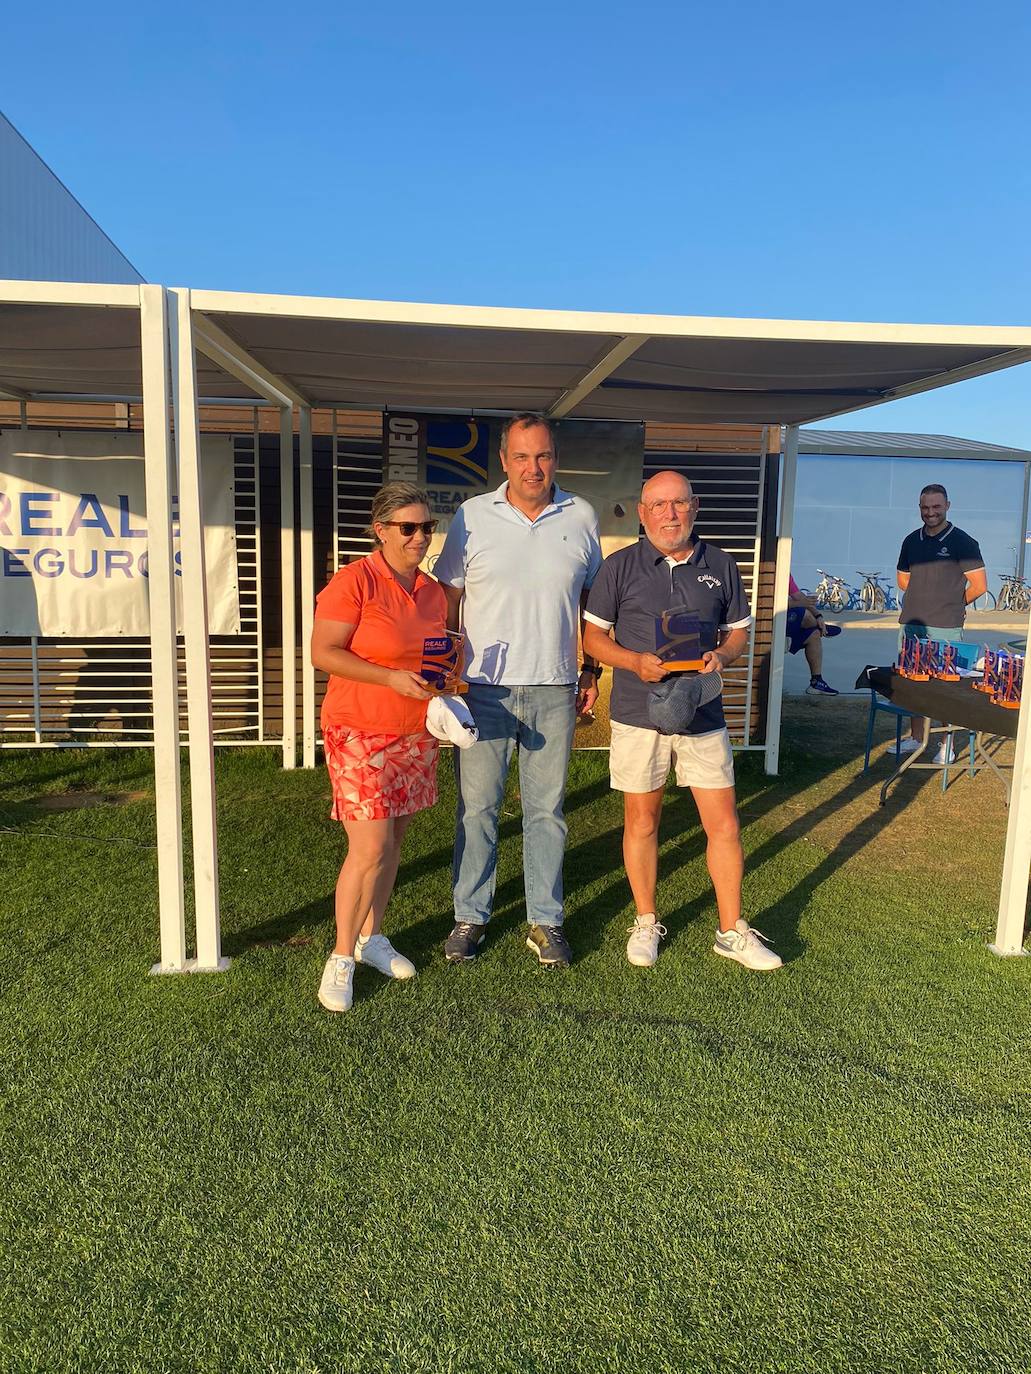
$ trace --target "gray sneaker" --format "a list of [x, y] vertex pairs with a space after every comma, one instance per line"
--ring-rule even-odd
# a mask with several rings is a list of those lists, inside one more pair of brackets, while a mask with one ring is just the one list
[[551, 926], [533, 925], [530, 929], [526, 942], [527, 946], [536, 953], [541, 965], [551, 968], [559, 967], [564, 968], [569, 967], [571, 960], [571, 950], [560, 926]]
[[445, 957], [448, 962], [461, 962], [474, 960], [485, 938], [485, 926], [469, 922], [457, 922], [446, 940], [444, 948]]

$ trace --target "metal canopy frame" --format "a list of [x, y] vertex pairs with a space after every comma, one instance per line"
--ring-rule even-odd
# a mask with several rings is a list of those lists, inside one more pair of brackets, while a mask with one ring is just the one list
[[[135, 285], [0, 281], [0, 311], [5, 306], [95, 307], [138, 312], [148, 524], [161, 957], [155, 972], [219, 971], [229, 964], [221, 955], [211, 693], [199, 465], [199, 407], [214, 398], [199, 394], [196, 357], [202, 354], [249, 393], [227, 403], [276, 405], [280, 410], [284, 767], [296, 767], [296, 685], [287, 659], [296, 656], [293, 409], [299, 410], [302, 643], [310, 633], [313, 611], [311, 409], [346, 409], [340, 400], [320, 400], [290, 379], [277, 375], [211, 316], [256, 315], [265, 318], [602, 336], [595, 359], [557, 392], [547, 411], [555, 417], [567, 416], [652, 339], [741, 340], [792, 343], [953, 346], [991, 350], [977, 362], [942, 369], [871, 397], [852, 393], [846, 402], [806, 416], [805, 424], [1031, 361], [1031, 328], [847, 323], [543, 311], [232, 293]], [[1022, 700], [994, 952], [1004, 955], [1022, 954], [1031, 854], [1031, 692]], [[172, 551], [173, 462], [178, 464], [181, 534], [196, 928], [196, 958], [187, 960]], [[778, 768], [787, 600], [799, 424], [787, 424], [781, 466], [766, 767], [773, 774]], [[54, 399], [135, 401], [138, 396], [28, 390], [0, 376], [0, 397], [23, 402]], [[314, 765], [314, 671], [305, 654], [302, 673], [303, 763]], [[169, 395], [174, 412], [175, 456], [169, 424]]]

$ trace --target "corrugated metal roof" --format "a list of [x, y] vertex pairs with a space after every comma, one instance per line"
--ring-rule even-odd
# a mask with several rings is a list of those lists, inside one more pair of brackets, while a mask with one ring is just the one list
[[0, 203], [3, 207], [3, 231], [0, 235], [0, 277], [16, 279], [136, 284], [144, 278], [13, 125], [0, 112]]
[[811, 429], [799, 430], [799, 453], [835, 456], [900, 457], [939, 459], [993, 460], [1025, 462], [1031, 460], [1031, 451], [1006, 447], [948, 435]]

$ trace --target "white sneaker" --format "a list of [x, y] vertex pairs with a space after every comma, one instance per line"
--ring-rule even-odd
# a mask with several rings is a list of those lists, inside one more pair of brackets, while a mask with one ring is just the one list
[[916, 751], [920, 746], [921, 742], [911, 736], [907, 736], [901, 742], [899, 749], [899, 753], [904, 754], [908, 754]]
[[666, 928], [658, 922], [654, 914], [648, 914], [649, 917], [638, 915], [634, 924], [628, 930], [630, 935], [626, 949], [627, 959], [631, 965], [642, 967], [653, 967], [657, 960], [660, 940], [666, 935]]
[[410, 960], [396, 950], [381, 932], [368, 937], [358, 936], [355, 948], [355, 962], [364, 965], [373, 967], [387, 976], [402, 980], [414, 977], [417, 969]]
[[940, 765], [951, 764], [955, 762], [955, 751], [952, 742], [951, 737], [946, 736], [941, 742], [933, 758], [933, 763]]
[[353, 979], [355, 964], [354, 958], [344, 955], [331, 954], [326, 963], [319, 988], [318, 999], [320, 1003], [327, 1011], [342, 1012], [351, 1009], [353, 998]]
[[766, 937], [760, 932], [751, 928], [743, 918], [738, 918], [735, 928], [727, 932], [717, 931], [716, 940], [713, 947], [714, 953], [733, 959], [750, 969], [761, 971], [773, 970], [781, 967], [783, 961], [778, 955], [761, 943]]

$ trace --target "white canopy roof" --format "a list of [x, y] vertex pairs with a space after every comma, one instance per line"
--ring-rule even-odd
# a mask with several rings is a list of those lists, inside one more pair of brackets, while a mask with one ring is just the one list
[[[556, 415], [693, 423], [806, 423], [1007, 367], [1031, 358], [1031, 328], [841, 323], [466, 307], [194, 290], [190, 298], [198, 319], [198, 397], [254, 401], [269, 396], [262, 376], [298, 401], [318, 407], [419, 408], [465, 411], [546, 411]], [[138, 319], [122, 306], [138, 305], [136, 288], [0, 282], [0, 389], [10, 397], [44, 400], [67, 396], [130, 399], [142, 393]]]

